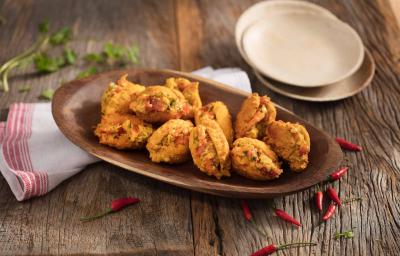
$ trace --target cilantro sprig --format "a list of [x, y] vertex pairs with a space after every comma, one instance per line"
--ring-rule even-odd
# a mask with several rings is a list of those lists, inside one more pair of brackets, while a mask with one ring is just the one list
[[[36, 42], [26, 50], [10, 59], [0, 66], [0, 88], [5, 92], [9, 91], [8, 75], [14, 70], [33, 63], [35, 70], [39, 73], [46, 74], [55, 72], [66, 66], [76, 64], [79, 60], [77, 55], [73, 49], [69, 48], [66, 44], [72, 39], [73, 35], [71, 28], [67, 27], [63, 27], [50, 34], [50, 24], [47, 19], [38, 25], [39, 36]], [[133, 64], [138, 64], [139, 60], [139, 47], [135, 44], [128, 46], [107, 42], [100, 53], [90, 53], [84, 56], [83, 60], [89, 67], [78, 74], [77, 78], [83, 78], [102, 71], [108, 70], [117, 66], [121, 67]], [[64, 46], [63, 51], [58, 51], [59, 55], [49, 54], [50, 48], [59, 47]], [[26, 92], [30, 90], [30, 87], [24, 87], [19, 89], [20, 92]], [[42, 95], [41, 98], [50, 98]], [[47, 92], [45, 95], [49, 95]]]
[[139, 60], [139, 50], [138, 45], [134, 44], [130, 46], [124, 46], [110, 42], [109, 42], [104, 45], [103, 50], [99, 53], [91, 53], [87, 54], [84, 58], [86, 62], [92, 63], [103, 64], [107, 64], [110, 66], [114, 66], [116, 65], [121, 66], [125, 66], [129, 64], [138, 64]]
[[[33, 62], [37, 71], [44, 73], [48, 73], [56, 71], [61, 67], [71, 62], [66, 55], [54, 58], [50, 57], [46, 52], [49, 44], [53, 46], [64, 44], [70, 40], [72, 35], [71, 29], [67, 27], [62, 28], [51, 34], [49, 33], [50, 23], [46, 20], [38, 25], [39, 36], [38, 40], [29, 48], [6, 62], [0, 66], [1, 84], [0, 84], [3, 91], [8, 92], [9, 88], [8, 77], [10, 72], [15, 69], [25, 66]], [[74, 54], [69, 52], [68, 57]]]

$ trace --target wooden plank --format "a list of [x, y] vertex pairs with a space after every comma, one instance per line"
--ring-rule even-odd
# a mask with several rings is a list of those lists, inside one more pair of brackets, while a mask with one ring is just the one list
[[[99, 163], [90, 166], [83, 172], [64, 182], [48, 195], [20, 203], [16, 201], [4, 179], [0, 177], [0, 255], [7, 255], [104, 254], [145, 255], [193, 255], [193, 244], [191, 221], [190, 197], [187, 191], [142, 177], [104, 163]], [[141, 66], [178, 68], [175, 28], [173, 1], [60, 1], [0, 1], [1, 13], [8, 20], [0, 29], [0, 63], [31, 45], [37, 36], [36, 25], [47, 16], [54, 29], [61, 26], [73, 26], [75, 38], [69, 45], [81, 54], [100, 50], [105, 42], [110, 41], [123, 44], [138, 43], [141, 49]], [[0, 93], [0, 108], [6, 107], [13, 102], [36, 102], [41, 90], [48, 87], [57, 88], [61, 82], [73, 79], [83, 67], [73, 66], [49, 75], [16, 75], [11, 78], [11, 90], [9, 94]], [[106, 208], [112, 199], [128, 195], [139, 197], [143, 201], [121, 212], [90, 223], [80, 223], [79, 217], [93, 214]], [[26, 84], [32, 85], [32, 91], [24, 94], [18, 93], [18, 88]], [[32, 68], [19, 73], [32, 73]]]
[[[243, 218], [239, 200], [227, 199], [192, 193], [192, 208], [195, 255], [246, 255], [270, 243], [283, 243], [299, 241], [318, 241], [318, 246], [310, 248], [293, 249], [281, 252], [281, 255], [398, 255], [400, 251], [399, 242], [399, 209], [396, 203], [399, 199], [398, 179], [400, 174], [399, 167], [399, 127], [395, 125], [400, 119], [398, 108], [400, 102], [399, 87], [400, 71], [398, 63], [399, 35], [399, 27], [393, 19], [394, 10], [384, 1], [315, 1], [331, 10], [343, 20], [350, 23], [361, 35], [366, 46], [372, 51], [378, 67], [377, 75], [371, 87], [355, 97], [343, 101], [323, 104], [310, 103], [288, 99], [263, 88], [253, 75], [249, 72], [255, 90], [269, 95], [276, 102], [293, 111], [334, 136], [342, 136], [364, 146], [365, 150], [361, 153], [346, 153], [347, 160], [343, 164], [353, 167], [348, 175], [334, 185], [339, 191], [342, 198], [363, 196], [363, 201], [342, 207], [333, 219], [326, 223], [319, 225], [320, 216], [313, 204], [314, 188], [289, 196], [272, 200], [253, 200], [249, 202], [258, 225], [267, 233], [266, 237], [260, 236]], [[188, 70], [205, 65], [220, 67], [238, 66], [245, 70], [251, 71], [240, 57], [233, 40], [234, 25], [241, 12], [251, 5], [253, 1], [178, 1], [177, 10], [178, 20], [184, 20], [185, 24], [179, 23], [180, 49], [186, 50], [191, 54], [181, 54], [181, 69]], [[274, 204], [302, 221], [303, 225], [301, 229], [294, 228], [274, 216], [273, 211]], [[333, 240], [334, 232], [347, 230], [354, 227], [355, 238], [348, 240]], [[202, 39], [203, 45], [188, 44], [193, 34]], [[186, 13], [196, 14], [193, 21], [185, 16]]]

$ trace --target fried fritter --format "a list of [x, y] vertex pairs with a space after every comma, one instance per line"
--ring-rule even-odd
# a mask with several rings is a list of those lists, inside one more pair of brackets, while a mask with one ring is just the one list
[[147, 124], [135, 116], [130, 114], [124, 114], [114, 113], [107, 115], [103, 115], [101, 121], [97, 126], [95, 130], [95, 134], [99, 139], [100, 143], [119, 149], [135, 149], [143, 147], [146, 143], [147, 140], [153, 131], [151, 124]]
[[145, 121], [152, 123], [160, 123], [165, 122], [171, 119], [187, 119], [190, 115], [191, 111], [191, 107], [186, 100], [180, 91], [176, 90], [163, 86], [148, 86], [145, 90], [137, 95], [130, 105], [130, 109], [135, 112], [138, 117]]
[[218, 179], [224, 176], [230, 176], [230, 171], [231, 163], [229, 153], [229, 145], [222, 130], [216, 122], [212, 120], [208, 120], [204, 125], [199, 125], [194, 128], [193, 129], [190, 135], [189, 142], [189, 146], [192, 157], [195, 164], [200, 170], [210, 176], [214, 176]]
[[229, 146], [231, 146], [233, 141], [233, 136], [234, 134], [232, 126], [231, 116], [227, 107], [224, 103], [220, 101], [216, 101], [208, 104], [199, 109], [195, 110], [195, 124], [198, 125], [203, 124], [205, 120], [215, 120], [219, 125], [223, 131], [228, 142]]
[[234, 171], [242, 176], [255, 180], [270, 180], [278, 178], [282, 172], [279, 161], [277, 156], [270, 148], [270, 147], [263, 142], [259, 140], [250, 138], [239, 138], [233, 143], [233, 147], [231, 153], [232, 164]]
[[111, 83], [104, 92], [102, 96], [101, 103], [101, 111], [104, 115], [108, 114], [117, 113], [124, 114], [129, 113], [129, 105], [136, 94], [137, 94], [145, 90], [145, 87], [141, 85], [135, 84], [127, 80], [127, 73], [118, 79], [116, 83]]
[[308, 155], [310, 151], [310, 138], [308, 133], [304, 126], [297, 123], [284, 122], [280, 120], [279, 121], [275, 121], [270, 124], [267, 129], [265, 138], [264, 139], [266, 143], [270, 145], [273, 151], [280, 157], [287, 161], [290, 165], [290, 169], [297, 172], [305, 170], [308, 164]]
[[269, 124], [275, 120], [276, 116], [276, 111], [275, 107], [268, 96], [260, 96], [256, 93], [252, 93], [242, 104], [240, 110], [237, 115], [235, 125], [235, 132], [236, 138], [247, 137], [257, 139], [261, 139], [264, 137], [266, 128]]
[[191, 121], [184, 120], [178, 119], [173, 119], [168, 121], [158, 128], [151, 136], [148, 140], [146, 147], [150, 153], [150, 157], [153, 162], [180, 163], [190, 159], [189, 141], [189, 137], [190, 133], [194, 126]]
[[194, 109], [202, 107], [202, 102], [199, 93], [199, 83], [197, 82], [192, 82], [187, 79], [183, 78], [168, 78], [165, 85], [169, 88], [179, 90], [184, 96], [188, 102], [193, 108]]

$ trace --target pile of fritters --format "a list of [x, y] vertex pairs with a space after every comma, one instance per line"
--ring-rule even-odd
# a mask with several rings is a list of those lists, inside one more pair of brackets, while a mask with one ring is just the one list
[[200, 171], [219, 179], [225, 176], [230, 176], [231, 167], [238, 174], [249, 179], [260, 180], [269, 180], [278, 178], [282, 172], [280, 160], [286, 161], [289, 165], [291, 170], [298, 172], [305, 170], [308, 164], [308, 155], [310, 151], [310, 138], [305, 127], [297, 123], [284, 122], [276, 119], [276, 109], [269, 97], [253, 93], [243, 102], [240, 110], [236, 117], [234, 130], [232, 126], [232, 118], [226, 105], [220, 101], [213, 102], [203, 106], [199, 93], [199, 83], [182, 78], [168, 78], [163, 85], [144, 86], [127, 81], [127, 75], [123, 75], [119, 80], [110, 84], [103, 94], [101, 102], [102, 119], [95, 129], [95, 134], [99, 139], [100, 143], [119, 149], [132, 149], [147, 148], [151, 161], [158, 163], [162, 162], [171, 164], [184, 162], [191, 158]]

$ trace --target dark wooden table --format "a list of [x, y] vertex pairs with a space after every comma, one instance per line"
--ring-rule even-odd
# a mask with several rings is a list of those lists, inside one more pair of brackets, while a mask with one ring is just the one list
[[[352, 98], [337, 102], [320, 104], [303, 102], [286, 98], [263, 88], [240, 56], [234, 42], [234, 26], [238, 17], [254, 1], [141, 1], [15, 0], [1, 0], [0, 13], [7, 21], [0, 27], [0, 63], [31, 45], [37, 36], [36, 25], [47, 16], [54, 28], [66, 25], [73, 27], [75, 36], [70, 46], [82, 55], [86, 52], [100, 50], [105, 42], [112, 41], [124, 44], [136, 42], [140, 45], [140, 66], [190, 71], [208, 65], [215, 67], [240, 67], [248, 71], [255, 91], [268, 94], [277, 103], [289, 109], [334, 136], [344, 137], [364, 146], [362, 153], [346, 153], [346, 163], [352, 167], [348, 175], [335, 184], [342, 198], [362, 195], [363, 200], [341, 208], [333, 219], [318, 226], [319, 215], [312, 204], [314, 188], [289, 196], [272, 200], [250, 200], [249, 204], [259, 225], [268, 235], [262, 238], [244, 219], [238, 200], [216, 197], [177, 188], [124, 170], [105, 163], [90, 165], [84, 171], [63, 183], [47, 195], [24, 202], [17, 202], [3, 177], [0, 177], [0, 255], [109, 254], [146, 255], [246, 255], [271, 242], [281, 243], [305, 240], [318, 241], [318, 247], [286, 250], [279, 255], [400, 255], [400, 208], [399, 203], [400, 147], [400, 29], [399, 2], [380, 0], [320, 0], [315, 2], [329, 9], [357, 30], [376, 61], [377, 71], [371, 87]], [[14, 102], [37, 102], [39, 93], [47, 87], [57, 88], [61, 82], [73, 79], [82, 67], [72, 66], [50, 75], [30, 75], [30, 67], [11, 77], [11, 93], [0, 93], [0, 109]], [[90, 223], [80, 223], [78, 218], [105, 208], [111, 199], [132, 194], [143, 200], [139, 205]], [[273, 215], [273, 203], [303, 221], [303, 228], [297, 229], [284, 223]], [[354, 229], [354, 239], [333, 240], [334, 232]], [[32, 84], [30, 93], [19, 93], [17, 88]]]

